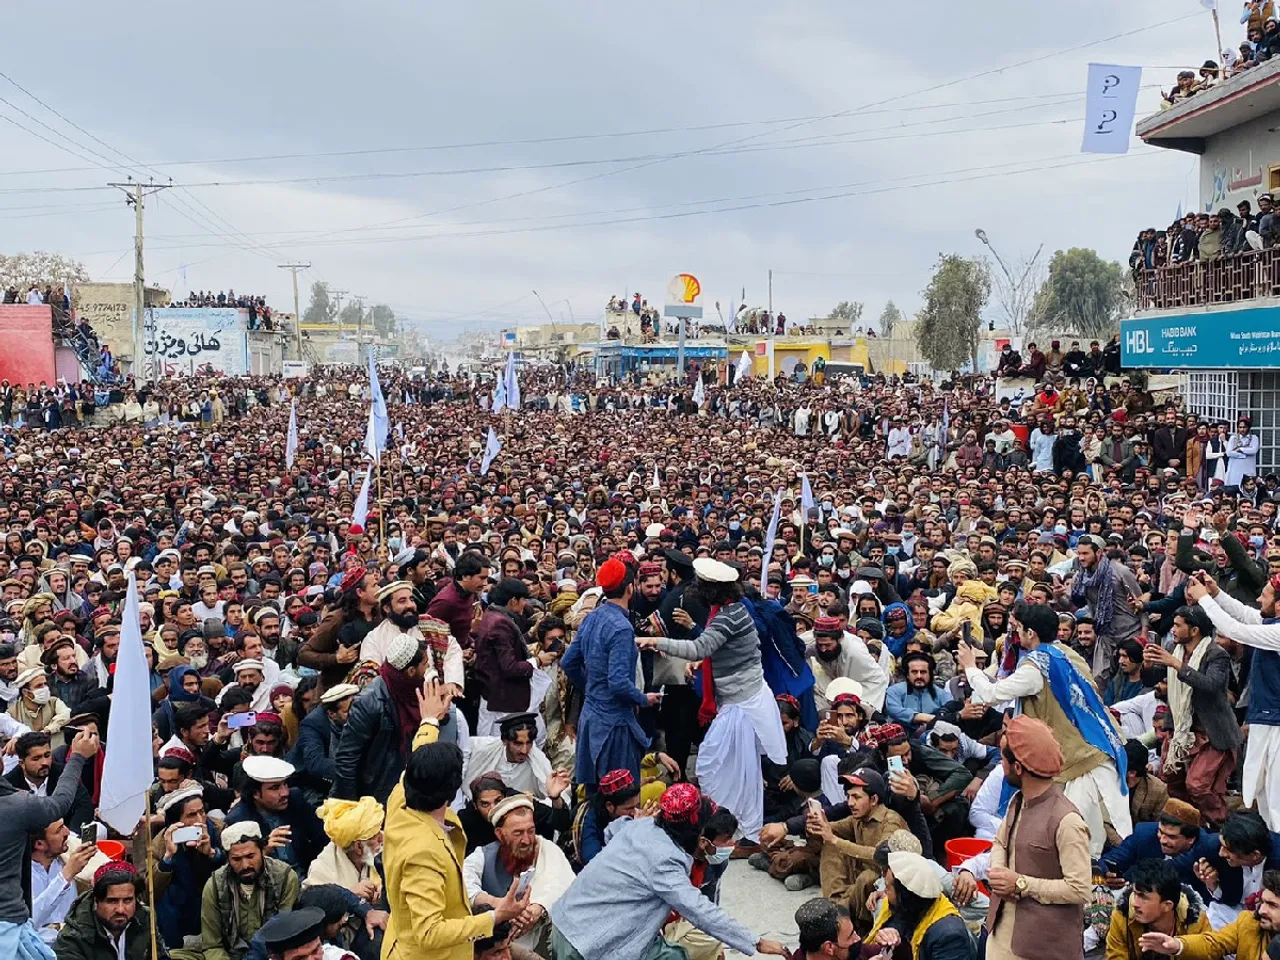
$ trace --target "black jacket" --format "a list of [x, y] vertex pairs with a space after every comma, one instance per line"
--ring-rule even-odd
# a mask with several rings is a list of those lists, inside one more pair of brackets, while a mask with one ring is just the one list
[[353, 702], [334, 759], [334, 781], [331, 795], [338, 798], [356, 800], [368, 794], [384, 805], [404, 770], [407, 761], [409, 744], [401, 732], [396, 709], [384, 681], [378, 676], [366, 686]]
[[[89, 793], [81, 783], [77, 788], [75, 801], [69, 813], [63, 818], [69, 830], [78, 831], [81, 826], [94, 818], [93, 802]], [[21, 767], [14, 767], [10, 772], [4, 775], [4, 779], [20, 792], [29, 792], [29, 788]], [[47, 794], [52, 796], [64, 769], [64, 764], [55, 762], [51, 766], [47, 786]]]

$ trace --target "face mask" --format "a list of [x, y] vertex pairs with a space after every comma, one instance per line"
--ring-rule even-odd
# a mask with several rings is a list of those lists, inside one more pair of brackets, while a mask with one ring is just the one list
[[721, 865], [729, 862], [734, 847], [716, 847], [714, 853], [706, 856], [706, 862], [710, 865]]
[[828, 556], [823, 556], [820, 561], [821, 565], [825, 568], [829, 568], [833, 566], [834, 562], [834, 557]]
[[388, 537], [388, 548], [391, 553], [396, 553], [400, 551], [402, 542], [402, 539], [398, 537]]
[[899, 553], [900, 547], [896, 545], [887, 547], [887, 555], [896, 555]]
[[190, 663], [195, 669], [200, 670], [204, 669], [207, 665], [208, 661], [208, 655], [205, 654], [190, 657]]
[[1264, 546], [1265, 540], [1264, 536], [1255, 535], [1254, 536], [1250, 536], [1249, 541], [1252, 546], [1256, 548]]
[[33, 691], [33, 699], [36, 704], [42, 706], [47, 704], [51, 698], [51, 689], [47, 686]]
[[728, 525], [729, 529], [735, 531], [739, 530], [741, 526], [740, 522], [736, 520], [731, 520]]

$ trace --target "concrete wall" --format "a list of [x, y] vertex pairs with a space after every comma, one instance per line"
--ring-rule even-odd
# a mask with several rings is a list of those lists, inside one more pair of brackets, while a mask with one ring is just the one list
[[283, 369], [283, 364], [286, 354], [286, 344], [289, 338], [280, 332], [256, 331], [248, 331], [247, 340], [249, 359], [249, 373], [256, 376], [273, 375], [280, 375]]
[[[1233, 212], [1240, 201], [1249, 200], [1253, 210], [1257, 210], [1257, 195], [1270, 191], [1268, 168], [1280, 163], [1280, 112], [1272, 112], [1210, 138], [1200, 162], [1200, 206], [1195, 209], [1213, 212], [1226, 206]], [[1159, 228], [1168, 225], [1162, 221], [1151, 224]], [[1169, 210], [1166, 214], [1171, 221], [1174, 212]]]
[[[101, 343], [107, 344], [118, 359], [132, 361], [133, 348], [132, 319], [134, 308], [134, 285], [130, 283], [84, 283], [74, 285], [72, 289], [73, 312], [77, 319], [86, 318], [97, 334]], [[171, 302], [169, 291], [159, 288], [147, 287], [144, 291], [146, 307], [164, 306]]]
[[21, 305], [0, 305], [0, 380], [6, 380], [13, 384], [42, 383], [53, 384], [57, 376], [54, 345], [52, 337], [52, 307], [45, 305]]

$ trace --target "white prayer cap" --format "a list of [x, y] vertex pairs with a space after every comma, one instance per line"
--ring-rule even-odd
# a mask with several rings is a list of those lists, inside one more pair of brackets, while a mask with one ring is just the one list
[[262, 755], [246, 757], [242, 762], [242, 766], [245, 776], [259, 783], [270, 783], [283, 781], [292, 776], [295, 771], [294, 765], [275, 757]]
[[397, 670], [404, 670], [413, 660], [419, 649], [419, 643], [416, 638], [406, 633], [400, 633], [390, 643], [386, 658], [387, 663]]
[[21, 672], [17, 677], [13, 685], [20, 690], [38, 676], [46, 674], [43, 667], [33, 667]]
[[698, 558], [693, 561], [694, 570], [698, 579], [711, 582], [724, 583], [736, 582], [739, 577], [738, 571], [727, 564], [710, 558]]
[[250, 658], [238, 661], [234, 666], [234, 671], [237, 675], [240, 671], [255, 669], [259, 671], [264, 671], [263, 660]]
[[499, 826], [505, 816], [517, 809], [523, 808], [533, 811], [533, 802], [528, 795], [522, 793], [505, 798], [494, 805], [489, 814], [490, 823], [494, 826]]
[[902, 851], [888, 853], [888, 865], [895, 878], [900, 881], [907, 890], [926, 900], [935, 900], [942, 895], [942, 886], [936, 871], [926, 859], [919, 854]]
[[196, 781], [186, 781], [171, 793], [163, 796], [159, 801], [156, 808], [158, 813], [165, 814], [169, 808], [175, 805], [180, 805], [188, 799], [199, 796], [203, 796], [203, 786]]
[[850, 596], [873, 595], [874, 592], [871, 586], [864, 580], [857, 580], [852, 583], [849, 589]]
[[659, 538], [666, 528], [664, 524], [655, 522], [648, 525], [645, 530], [646, 539], [655, 539]]
[[342, 700], [355, 695], [359, 693], [360, 688], [354, 684], [346, 683], [341, 683], [330, 688], [324, 692], [321, 697], [321, 704], [327, 704], [336, 703]]
[[828, 702], [833, 702], [839, 696], [848, 694], [856, 697], [861, 701], [863, 694], [863, 688], [861, 683], [854, 679], [846, 677], [837, 677], [830, 681], [823, 695]]
[[262, 836], [261, 828], [256, 821], [249, 820], [240, 822], [227, 826], [222, 832], [221, 842], [224, 850], [229, 852], [234, 845], [250, 840], [260, 840]]

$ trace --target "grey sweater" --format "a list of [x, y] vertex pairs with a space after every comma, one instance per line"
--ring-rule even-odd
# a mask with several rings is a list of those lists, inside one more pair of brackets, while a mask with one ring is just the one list
[[695, 639], [689, 640], [658, 638], [658, 650], [683, 659], [700, 661], [710, 656], [712, 666], [714, 695], [717, 704], [729, 704], [747, 700], [757, 692], [765, 682], [761, 664], [760, 641], [751, 616], [744, 604], [736, 602], [719, 611]]
[[29, 792], [19, 791], [6, 781], [0, 778], [0, 920], [22, 925], [29, 919], [29, 909], [24, 899], [21, 872], [24, 868], [26, 847], [29, 833], [38, 832], [70, 812], [74, 804], [84, 758], [69, 751], [65, 767], [53, 793], [47, 797], [38, 797]]

